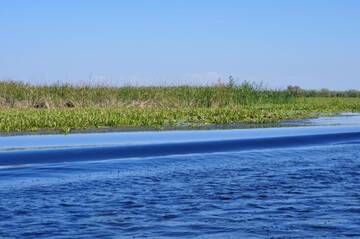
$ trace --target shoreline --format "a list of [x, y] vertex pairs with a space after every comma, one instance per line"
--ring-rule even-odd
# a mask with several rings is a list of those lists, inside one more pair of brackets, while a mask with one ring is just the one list
[[338, 113], [327, 114], [321, 115], [320, 113], [317, 117], [313, 117], [297, 119], [288, 119], [273, 123], [237, 123], [220, 125], [212, 124], [207, 124], [192, 126], [165, 126], [160, 128], [152, 127], [109, 127], [97, 128], [77, 129], [73, 129], [69, 132], [65, 133], [60, 129], [51, 129], [32, 131], [4, 132], [0, 132], [0, 137], [23, 136], [53, 135], [61, 135], [82, 134], [105, 133], [118, 133], [141, 132], [151, 132], [174, 131], [186, 131], [191, 130], [198, 131], [205, 130], [209, 131], [213, 130], [250, 129], [273, 128], [299, 127], [314, 126], [313, 124], [304, 124], [304, 121], [308, 120], [312, 120], [321, 119], [322, 117], [326, 117], [331, 118], [345, 115], [350, 113], [351, 114], [357, 115], [357, 112], [342, 112]]
[[0, 135], [36, 134], [86, 132], [143, 131], [231, 128], [242, 128], [278, 126], [280, 122], [291, 120], [299, 120], [337, 114], [343, 112], [360, 112], [360, 92], [352, 90], [347, 91], [311, 90], [305, 90], [298, 87], [291, 87], [281, 90], [264, 88], [259, 84], [248, 82], [244, 82], [238, 85], [230, 84], [225, 84], [210, 86], [138, 87], [113, 87], [99, 86], [95, 87], [63, 85], [37, 86], [29, 85], [18, 82], [0, 82]]
[[[54, 129], [31, 131], [9, 132], [0, 132], [0, 137], [14, 136], [35, 135], [46, 135], [69, 134], [80, 134], [103, 133], [140, 132], [153, 132], [170, 131], [205, 130], [217, 130], [242, 129], [265, 128], [288, 127], [287, 125], [283, 125], [281, 121], [277, 123], [255, 124], [246, 124], [244, 123], [224, 125], [209, 125], [187, 126], [165, 126], [160, 128], [152, 127], [123, 127], [105, 128], [107, 127], [101, 128], [75, 129], [72, 129], [70, 133], [65, 133], [59, 129]], [[291, 127], [297, 127], [302, 125], [294, 123]]]

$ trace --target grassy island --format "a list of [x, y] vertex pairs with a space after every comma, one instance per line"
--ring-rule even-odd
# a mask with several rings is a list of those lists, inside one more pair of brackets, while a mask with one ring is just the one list
[[231, 83], [212, 86], [137, 87], [131, 86], [121, 87], [99, 86], [79, 86], [64, 84], [37, 86], [17, 82], [4, 81], [0, 83], [0, 132], [24, 132], [46, 130], [69, 132], [73, 130], [106, 128], [143, 127], [160, 129], [166, 127], [176, 127], [181, 126], [190, 127], [213, 124], [217, 125], [247, 123], [263, 124], [289, 119], [299, 119], [343, 112], [360, 112], [360, 92], [355, 90], [344, 91], [314, 90], [304, 90], [295, 86], [282, 90], [267, 89], [257, 84], [246, 82], [238, 85]]

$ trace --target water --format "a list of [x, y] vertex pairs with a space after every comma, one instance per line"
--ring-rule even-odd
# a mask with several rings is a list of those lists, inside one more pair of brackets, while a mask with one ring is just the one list
[[[102, 134], [62, 136], [22, 136], [1, 138], [0, 164], [13, 155], [31, 155], [28, 166], [17, 162], [4, 164], [0, 170], [0, 238], [171, 238], [175, 237], [194, 238], [360, 238], [360, 128], [355, 116], [350, 117], [354, 125], [343, 119], [345, 126], [317, 126], [294, 128], [217, 131], [202, 131], [150, 133]], [[116, 153], [114, 158], [92, 157], [88, 155], [101, 153], [104, 148], [125, 150], [130, 147], [137, 147], [140, 152], [135, 155]], [[90, 162], [80, 154], [68, 163], [60, 157], [53, 161], [51, 155], [59, 154], [65, 157], [72, 156], [74, 151], [79, 150], [89, 156]], [[141, 149], [152, 146], [168, 148], [165, 154], [159, 155]], [[46, 151], [50, 156], [39, 162], [35, 157]], [[199, 142], [203, 144], [202, 152], [195, 151], [191, 146]], [[291, 144], [285, 143], [284, 138], [290, 139]], [[252, 146], [243, 148], [244, 142]], [[211, 151], [205, 145], [211, 145]], [[82, 137], [87, 140], [79, 142]]]

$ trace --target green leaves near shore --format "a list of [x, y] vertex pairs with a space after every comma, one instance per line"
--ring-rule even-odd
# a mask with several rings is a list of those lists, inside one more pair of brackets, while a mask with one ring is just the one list
[[191, 87], [187, 86], [171, 87], [99, 87], [59, 85], [51, 86], [33, 86], [11, 82], [0, 82], [0, 132], [21, 132], [45, 130], [54, 130], [66, 132], [76, 129], [115, 128], [132, 127], [148, 127], [157, 129], [170, 126], [195, 126], [213, 124], [218, 125], [244, 123], [268, 123], [288, 119], [297, 119], [317, 116], [321, 114], [328, 114], [342, 112], [360, 112], [360, 98], [356, 97], [343, 95], [339, 97], [330, 94], [325, 97], [320, 97], [313, 92], [310, 96], [294, 94], [288, 90], [281, 91], [264, 89], [254, 84], [245, 83], [238, 86], [231, 86], [223, 85], [208, 87]]
[[305, 101], [299, 99], [298, 102], [287, 104], [279, 104], [257, 105], [238, 107], [196, 108], [138, 108], [134, 107], [126, 108], [98, 108], [44, 109], [0, 109], [0, 131], [15, 132], [45, 130], [53, 129], [68, 132], [74, 129], [92, 129], [108, 127], [112, 128], [131, 127], [146, 127], [159, 128], [167, 126], [193, 126], [211, 124], [255, 123], [263, 123], [276, 122], [280, 120], [312, 117], [324, 114], [348, 111], [360, 111], [360, 99], [354, 99], [348, 100], [344, 99], [335, 101], [327, 99], [310, 98]]

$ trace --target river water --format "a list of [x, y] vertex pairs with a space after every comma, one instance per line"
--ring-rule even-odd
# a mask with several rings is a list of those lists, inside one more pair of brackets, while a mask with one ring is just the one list
[[355, 114], [297, 122], [301, 127], [231, 130], [148, 132], [62, 135], [0, 137], [0, 238], [225, 238], [360, 238], [360, 116]]

